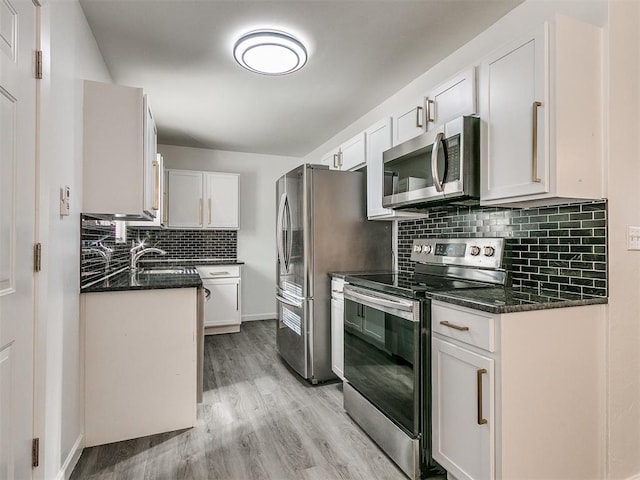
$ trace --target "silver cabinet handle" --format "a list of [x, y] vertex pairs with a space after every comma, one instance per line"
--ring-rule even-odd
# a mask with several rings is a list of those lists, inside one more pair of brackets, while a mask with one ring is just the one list
[[421, 106], [417, 106], [416, 109], [416, 127], [419, 128], [423, 128], [424, 124], [423, 123], [423, 107]]
[[155, 191], [153, 209], [157, 211], [160, 209], [160, 172], [159, 163], [157, 160], [152, 162], [154, 169], [155, 175]]
[[487, 369], [478, 369], [477, 372], [477, 424], [482, 425], [487, 424], [487, 419], [483, 418], [483, 412], [482, 391], [483, 393], [482, 384], [482, 375], [487, 373]]
[[203, 200], [201, 197], [199, 200], [199, 222], [200, 226], [203, 226]]
[[[436, 136], [432, 150], [431, 163], [433, 182], [437, 192], [443, 192], [447, 174], [448, 166], [448, 154], [446, 142], [443, 132], [439, 132]], [[440, 179], [437, 162], [440, 147], [442, 145], [445, 162], [445, 166], [442, 179]]]
[[440, 324], [447, 327], [460, 331], [468, 331], [469, 329], [469, 327], [465, 326], [461, 326], [454, 324], [451, 323], [447, 321], [440, 321]]
[[335, 153], [337, 154], [333, 154], [333, 165], [334, 169], [338, 169], [339, 167], [339, 154]]
[[239, 284], [237, 285], [236, 286], [236, 311], [240, 310], [239, 309], [239, 292], [240, 288]]
[[163, 222], [166, 223], [168, 222], [169, 209], [168, 192], [166, 191], [164, 192], [163, 193], [164, 199], [164, 203]]
[[212, 203], [211, 198], [208, 198], [208, 224], [211, 225], [212, 219], [211, 220], [212, 214]]
[[542, 106], [542, 102], [534, 101], [532, 107], [533, 114], [532, 137], [532, 180], [535, 184], [541, 182], [541, 180], [538, 176], [538, 150], [537, 146], [538, 138], [538, 108]]
[[427, 97], [426, 102], [426, 121], [434, 123], [435, 121], [435, 116], [433, 116], [435, 108], [435, 102]]

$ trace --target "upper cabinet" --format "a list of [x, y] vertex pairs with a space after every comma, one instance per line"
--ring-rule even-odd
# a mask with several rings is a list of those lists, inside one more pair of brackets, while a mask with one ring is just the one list
[[149, 228], [161, 228], [165, 226], [167, 222], [166, 213], [166, 201], [165, 180], [166, 175], [164, 169], [163, 158], [161, 154], [157, 154], [156, 159], [153, 163], [153, 176], [148, 176], [154, 180], [153, 190], [154, 194], [152, 201], [154, 210], [158, 210], [155, 217], [152, 221], [128, 221], [127, 225], [131, 226]]
[[425, 120], [425, 98], [420, 96], [415, 102], [396, 112], [392, 117], [393, 125], [393, 146], [400, 144], [425, 132], [426, 131]]
[[428, 131], [439, 125], [446, 123], [460, 116], [477, 114], [476, 88], [476, 72], [475, 67], [470, 67], [432, 90], [427, 96], [426, 101], [426, 130]]
[[344, 171], [357, 169], [364, 166], [366, 162], [365, 149], [365, 137], [364, 132], [359, 134], [342, 144], [339, 148], [328, 153], [320, 159], [322, 164], [329, 165], [330, 169], [342, 170]]
[[393, 115], [393, 146], [397, 145], [458, 117], [465, 115], [475, 115], [477, 111], [476, 90], [477, 92], [475, 67], [470, 67], [441, 84], [431, 90], [426, 97], [422, 96]]
[[156, 163], [156, 128], [152, 113], [142, 89], [90, 81], [84, 81], [83, 178], [83, 213], [123, 219], [153, 220], [159, 213], [160, 183]]
[[602, 86], [601, 81], [602, 45], [601, 32], [598, 27], [563, 16], [557, 16], [553, 24], [546, 23], [537, 30], [496, 51], [483, 61], [480, 68], [480, 113], [482, 121], [481, 203], [523, 206], [551, 204], [577, 200], [602, 198]]
[[181, 170], [168, 170], [167, 183], [168, 206], [167, 210], [168, 228], [223, 229], [231, 230], [239, 228], [239, 175], [235, 174]]

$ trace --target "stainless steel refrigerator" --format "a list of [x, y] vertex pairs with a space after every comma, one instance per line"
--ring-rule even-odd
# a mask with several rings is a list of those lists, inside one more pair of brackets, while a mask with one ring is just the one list
[[305, 164], [289, 172], [277, 181], [276, 188], [277, 299], [277, 349], [282, 358], [299, 374], [313, 384], [337, 378], [331, 368], [330, 272], [376, 270], [390, 270], [392, 266], [391, 222], [368, 221], [366, 211], [366, 174], [359, 172], [346, 172], [330, 170], [326, 166]]

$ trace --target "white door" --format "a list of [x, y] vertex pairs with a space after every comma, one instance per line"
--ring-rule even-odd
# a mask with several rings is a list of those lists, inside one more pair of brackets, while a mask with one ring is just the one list
[[344, 300], [339, 298], [331, 297], [331, 347], [332, 369], [335, 374], [339, 376], [339, 378], [344, 379], [344, 323], [343, 319], [344, 313]]
[[493, 402], [494, 374], [493, 360], [434, 337], [432, 341], [432, 403], [433, 420], [432, 431], [432, 457], [458, 480], [495, 479], [493, 438], [494, 422]]
[[424, 103], [424, 97], [421, 97], [416, 103], [405, 108], [393, 115], [393, 144], [394, 146], [425, 132]]
[[427, 97], [426, 104], [426, 118], [427, 130], [430, 130], [437, 126], [452, 120], [463, 115], [473, 115], [477, 113], [476, 94], [475, 67], [471, 67], [433, 89]]
[[341, 153], [340, 164], [340, 170], [353, 170], [364, 166], [366, 160], [365, 149], [365, 136], [364, 132], [357, 135], [342, 145], [340, 149]]
[[489, 57], [481, 64], [480, 113], [484, 123], [482, 133], [482, 200], [500, 199], [549, 192], [547, 143], [548, 117], [549, 108], [545, 76], [547, 71], [545, 52], [546, 27], [541, 27], [536, 34], [509, 45]]
[[205, 308], [205, 312], [204, 327], [211, 327], [227, 325], [232, 325], [241, 323], [240, 313], [239, 288], [239, 281], [235, 279], [227, 281], [221, 280], [214, 282], [204, 282], [204, 287], [210, 290], [210, 296]]
[[194, 172], [178, 170], [169, 170], [168, 179], [168, 227], [202, 228], [204, 216], [203, 193], [203, 177], [201, 172]]
[[34, 291], [33, 254], [35, 214], [34, 190], [35, 186], [35, 144], [36, 86], [34, 77], [35, 25], [36, 6], [29, 0], [1, 0], [0, 5], [0, 479], [32, 479], [31, 454], [31, 441], [33, 434]]

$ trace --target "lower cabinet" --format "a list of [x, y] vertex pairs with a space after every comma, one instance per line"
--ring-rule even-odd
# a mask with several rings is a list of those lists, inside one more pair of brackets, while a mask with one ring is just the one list
[[433, 395], [432, 401], [433, 411], [433, 427], [439, 437], [433, 441], [437, 451], [437, 459], [442, 464], [447, 464], [447, 469], [459, 480], [495, 478], [492, 441], [494, 424], [493, 419], [494, 396], [491, 387], [494, 375], [494, 360], [437, 338], [433, 338], [433, 381], [437, 386], [437, 395]]
[[197, 397], [197, 288], [176, 288], [107, 292], [83, 293], [80, 297], [84, 335], [85, 369], [85, 446], [87, 447], [191, 427], [195, 426]]
[[432, 456], [447, 472], [449, 480], [546, 479], [604, 478], [605, 360], [605, 304], [499, 314], [492, 314], [434, 300], [432, 304]]
[[204, 324], [205, 334], [235, 333], [240, 331], [241, 319], [241, 278], [239, 265], [218, 265], [216, 266], [198, 266], [197, 268], [205, 289]]
[[344, 280], [340, 278], [333, 278], [331, 282], [331, 351], [332, 371], [342, 380], [344, 380], [344, 303], [343, 294]]

